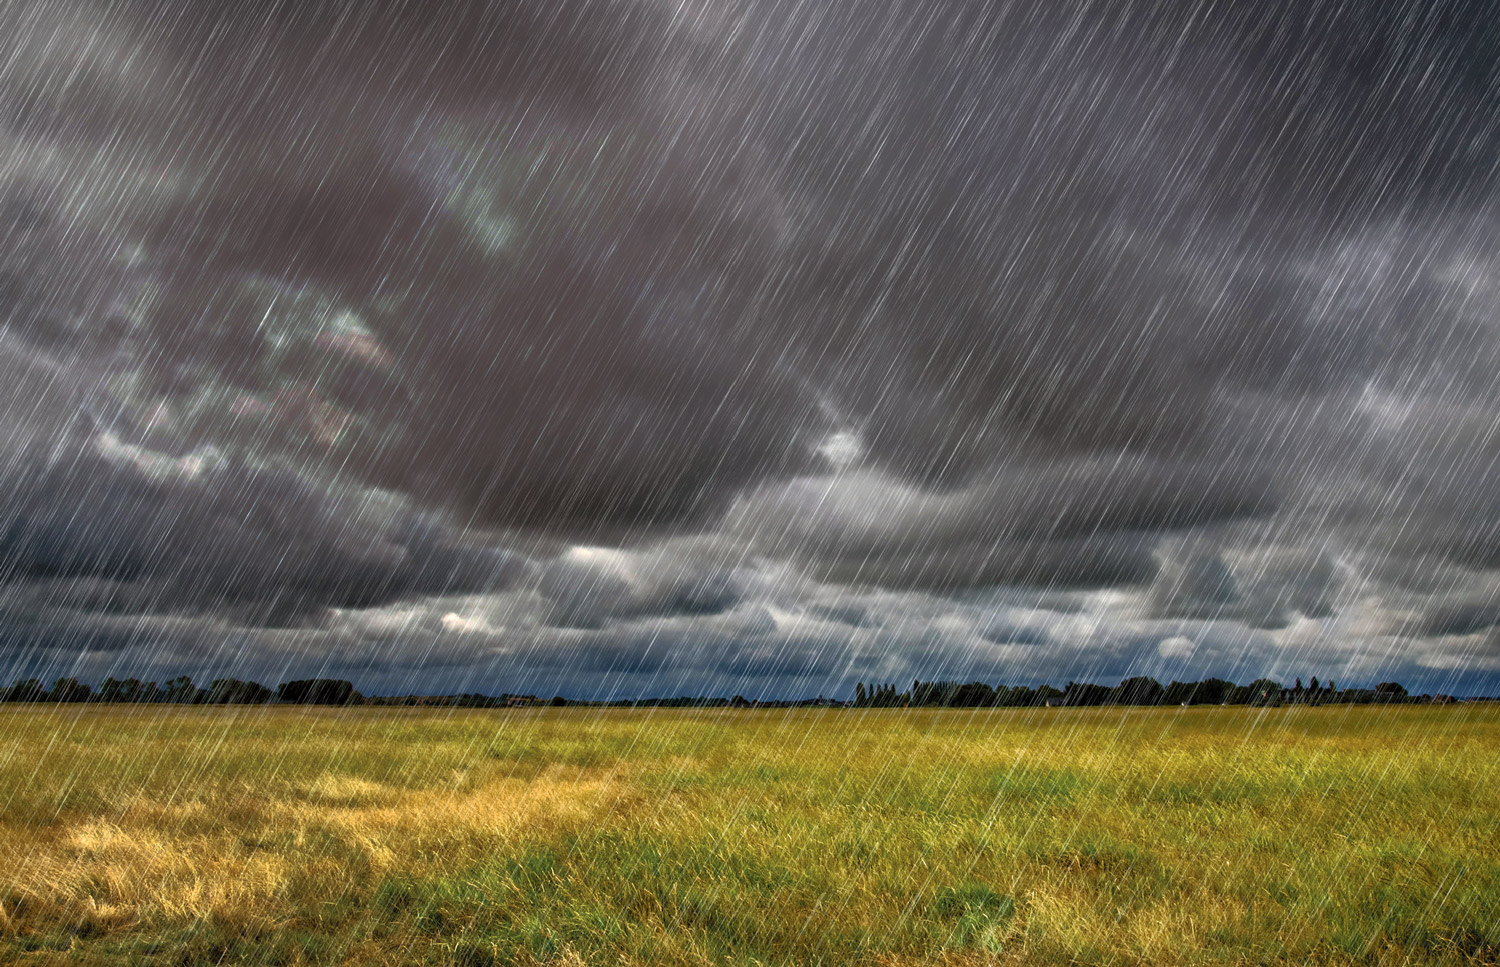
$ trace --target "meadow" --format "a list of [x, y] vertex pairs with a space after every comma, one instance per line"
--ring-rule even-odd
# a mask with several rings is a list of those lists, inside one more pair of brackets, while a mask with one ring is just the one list
[[747, 964], [1500, 964], [1500, 706], [1443, 707], [1133, 708], [1002, 710], [441, 710], [350, 708], [35, 705], [0, 707], [0, 964]]

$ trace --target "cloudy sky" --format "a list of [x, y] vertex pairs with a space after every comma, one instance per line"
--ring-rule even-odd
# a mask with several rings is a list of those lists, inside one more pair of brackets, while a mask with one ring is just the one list
[[367, 692], [536, 691], [583, 696], [666, 694], [849, 695], [855, 682], [957, 678], [1009, 683], [1299, 676], [1472, 694], [1500, 692], [1500, 30], [1488, 4], [1431, 0], [464, 0], [19, 1], [0, 6], [0, 675], [349, 677]]

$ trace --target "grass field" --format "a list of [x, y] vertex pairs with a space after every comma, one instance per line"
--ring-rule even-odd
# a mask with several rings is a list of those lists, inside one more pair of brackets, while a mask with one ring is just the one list
[[1500, 708], [1233, 708], [998, 711], [600, 711], [580, 709], [452, 712], [382, 709], [0, 706], [0, 963], [529, 964], [1500, 963]]

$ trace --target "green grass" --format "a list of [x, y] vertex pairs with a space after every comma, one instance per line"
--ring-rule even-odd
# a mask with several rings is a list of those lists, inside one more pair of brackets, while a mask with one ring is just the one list
[[0, 707], [0, 963], [355, 964], [1479, 964], [1500, 962], [1500, 708], [1479, 705], [1442, 708], [1137, 709], [962, 711], [496, 710]]

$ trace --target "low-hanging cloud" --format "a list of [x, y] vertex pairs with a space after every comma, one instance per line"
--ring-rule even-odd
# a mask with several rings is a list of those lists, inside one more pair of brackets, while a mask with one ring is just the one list
[[[354, 655], [364, 635], [392, 669], [461, 636], [454, 662], [534, 661], [551, 647], [594, 675], [666, 673], [612, 637], [670, 628], [680, 654], [703, 635], [697, 671], [804, 682], [858, 668], [965, 667], [956, 648], [1100, 674], [1169, 659], [1225, 668], [1232, 642], [1313, 641], [1296, 654], [1399, 653], [1421, 668], [1484, 659], [1500, 546], [1496, 220], [1497, 65], [1484, 43], [1485, 5], [1230, 3], [1208, 18], [1170, 4], [845, 0], [832, 4], [553, 0], [458, 5], [243, 2], [226, 11], [175, 0], [9, 4], [0, 18], [0, 600], [18, 628], [127, 617], [246, 629], [284, 628]], [[986, 594], [1098, 613], [1114, 631], [1085, 636], [963, 611]], [[773, 650], [788, 626], [861, 643], [839, 663]], [[944, 622], [940, 646], [909, 626], [916, 614]]]

